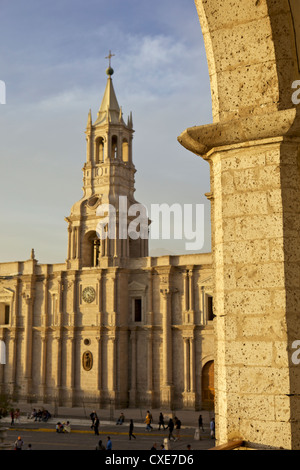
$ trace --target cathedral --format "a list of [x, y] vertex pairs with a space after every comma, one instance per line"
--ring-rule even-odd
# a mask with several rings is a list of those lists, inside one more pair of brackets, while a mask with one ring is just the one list
[[[130, 233], [131, 215], [125, 217], [120, 202], [127, 200], [128, 207], [135, 204], [135, 171], [132, 146], [134, 132], [132, 114], [124, 122], [122, 109], [118, 103], [112, 80], [113, 68], [107, 68], [107, 81], [101, 105], [94, 123], [90, 111], [85, 132], [87, 145], [86, 158], [83, 168], [83, 196], [72, 208], [66, 220], [68, 233], [67, 258], [62, 264], [38, 264], [33, 249], [28, 260], [0, 264], [0, 341], [1, 347], [0, 392], [8, 394], [18, 401], [53, 404], [60, 406], [81, 406], [85, 404], [98, 407], [140, 407], [196, 410], [213, 406], [214, 395], [213, 271], [211, 253], [150, 257], [147, 237], [133, 237]], [[114, 207], [115, 237], [110, 236], [103, 207]], [[99, 237], [99, 223], [104, 229]]]

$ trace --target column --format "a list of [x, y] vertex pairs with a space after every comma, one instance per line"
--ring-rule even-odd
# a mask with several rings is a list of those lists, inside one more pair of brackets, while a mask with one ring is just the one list
[[117, 317], [116, 319], [117, 311], [117, 272], [115, 272], [112, 278], [113, 284], [112, 294], [113, 306], [113, 325], [117, 325], [116, 324]]
[[64, 338], [65, 352], [66, 355], [65, 370], [62, 370], [65, 376], [64, 385], [65, 389], [69, 392], [64, 396], [64, 400], [65, 406], [72, 406], [72, 397], [71, 399], [72, 391], [72, 379], [73, 381], [72, 372], [72, 363], [73, 347], [73, 343], [74, 339], [71, 330], [68, 330], [67, 333]]
[[183, 294], [184, 308], [184, 312], [187, 312], [189, 309], [189, 296], [188, 277], [188, 273], [189, 272], [185, 271], [183, 273]]
[[196, 393], [196, 379], [195, 381], [196, 376], [196, 372], [195, 367], [196, 367], [195, 358], [195, 342], [194, 338], [190, 338], [190, 390], [192, 394]]
[[150, 269], [148, 275], [148, 304], [147, 321], [148, 327], [147, 350], [147, 391], [149, 407], [152, 408], [153, 400], [154, 396], [153, 383], [153, 276], [152, 269]]
[[189, 347], [190, 347], [188, 338], [184, 338], [183, 340], [184, 342], [184, 392], [186, 393], [190, 391], [190, 354]]
[[77, 299], [77, 283], [75, 275], [74, 277], [70, 279], [70, 290], [72, 297], [72, 310], [70, 314], [70, 326], [68, 339], [70, 343], [71, 355], [70, 353], [69, 374], [69, 381], [71, 390], [71, 398], [72, 406], [75, 406], [77, 397], [76, 396], [76, 353], [77, 355], [76, 346], [76, 327]]
[[152, 327], [150, 327], [148, 331], [147, 350], [147, 390], [149, 405], [152, 405], [153, 397], [153, 344], [153, 334]]
[[195, 349], [194, 342], [193, 331], [189, 330], [184, 334], [188, 335], [183, 337], [184, 345], [184, 385], [183, 400], [184, 408], [189, 409], [195, 409], [196, 401], [195, 378]]
[[168, 287], [160, 291], [162, 296], [163, 304], [162, 314], [163, 318], [163, 353], [162, 357], [163, 371], [163, 381], [161, 391], [161, 401], [163, 405], [170, 406], [172, 402], [173, 395], [172, 370], [172, 340], [171, 317], [171, 291]]
[[70, 224], [68, 226], [68, 244], [67, 259], [69, 260], [71, 257], [71, 234], [72, 232]]
[[13, 328], [16, 328], [18, 324], [19, 314], [19, 294], [20, 280], [17, 280], [14, 288], [15, 292], [14, 291], [13, 303], [13, 307], [14, 307], [12, 311], [13, 313], [13, 317], [11, 320], [11, 324]]
[[98, 279], [98, 305], [99, 313], [97, 325], [100, 329], [101, 332], [101, 329], [103, 321], [103, 283], [102, 272], [101, 270]]
[[80, 237], [80, 226], [79, 226], [77, 227], [76, 228], [76, 258], [79, 259], [81, 255]]
[[18, 339], [19, 339], [18, 335], [19, 313], [19, 306], [20, 284], [20, 280], [17, 280], [15, 286], [14, 305], [12, 323], [12, 327], [10, 335], [10, 344], [11, 342], [10, 348], [12, 352], [12, 357], [11, 361], [12, 365], [11, 374], [11, 381], [14, 385], [14, 393], [17, 392], [17, 386], [16, 382], [17, 376], [16, 377], [17, 371], [18, 345]]
[[63, 303], [63, 281], [60, 277], [57, 282], [58, 282], [58, 293], [57, 300], [58, 304], [57, 309], [57, 317], [56, 330], [54, 336], [56, 343], [57, 356], [56, 369], [56, 384], [58, 395], [58, 404], [60, 404], [61, 397], [62, 379], [62, 325]]
[[189, 312], [188, 314], [189, 308], [189, 280], [188, 271], [186, 270], [184, 270], [183, 275], [183, 303], [184, 301], [183, 310], [183, 323], [188, 323], [189, 317]]
[[62, 383], [61, 379], [62, 373], [61, 363], [62, 355], [62, 343], [60, 335], [59, 331], [58, 333], [57, 331], [54, 337], [56, 348], [56, 386], [55, 386], [57, 394], [58, 402], [59, 407], [61, 403], [61, 387]]
[[63, 306], [63, 289], [64, 291], [63, 279], [61, 278], [59, 278], [58, 283], [58, 326], [61, 327], [62, 325]]
[[40, 375], [41, 379], [40, 388], [40, 395], [46, 398], [46, 384], [47, 380], [46, 376], [47, 356], [47, 337], [48, 315], [48, 279], [47, 274], [43, 282], [43, 303], [41, 315], [41, 352]]
[[101, 257], [102, 259], [105, 255], [105, 241], [104, 239], [100, 239], [100, 247]]
[[96, 267], [98, 262], [98, 253], [97, 240], [94, 240], [93, 251], [94, 249], [93, 258], [93, 267]]
[[70, 337], [71, 345], [71, 349], [72, 353], [71, 358], [72, 356], [71, 367], [71, 387], [73, 392], [75, 391], [76, 387], [76, 379], [75, 381], [76, 373], [76, 336], [74, 331], [72, 331], [72, 336]]
[[99, 313], [97, 321], [97, 325], [99, 329], [99, 336], [97, 337], [98, 345], [98, 364], [97, 381], [97, 385], [99, 400], [99, 406], [101, 406], [103, 391], [102, 393], [103, 383], [103, 366], [104, 368], [103, 359], [103, 343], [104, 335], [102, 323], [103, 323], [103, 285], [102, 270], [98, 277], [98, 307]]
[[112, 352], [111, 357], [111, 377], [112, 379], [110, 395], [114, 400], [116, 406], [116, 396], [117, 388], [116, 390], [117, 382], [117, 344], [116, 337], [111, 335], [110, 340]]
[[99, 399], [99, 405], [101, 408], [102, 388], [102, 372], [103, 368], [102, 355], [102, 336], [100, 332], [100, 335], [96, 338], [98, 343], [98, 363], [97, 382], [97, 387]]
[[28, 398], [31, 394], [32, 380], [32, 348], [33, 344], [32, 343], [33, 339], [32, 334], [32, 326], [33, 304], [33, 298], [29, 294], [25, 294], [25, 310], [24, 327], [25, 325], [24, 332], [25, 345], [24, 356], [24, 374], [26, 390], [26, 395]]
[[[0, 393], [4, 393], [5, 391], [3, 385], [4, 387], [4, 364], [0, 364]], [[5, 338], [5, 330], [6, 329], [2, 328], [0, 330], [0, 341], [4, 342], [4, 343], [6, 347], [6, 364], [7, 362], [7, 348]]]
[[189, 301], [189, 316], [188, 321], [193, 324], [194, 322], [194, 282], [193, 269], [189, 269], [188, 273], [188, 277]]
[[137, 347], [136, 340], [137, 342], [136, 334], [136, 330], [132, 330], [130, 334], [131, 352], [131, 384], [129, 396], [130, 398], [130, 406], [134, 407], [137, 406], [136, 401], [136, 397], [137, 389], [136, 391], [137, 369]]
[[119, 257], [120, 254], [119, 247], [120, 244], [118, 243], [120, 242], [119, 237], [119, 224], [118, 222], [114, 222], [116, 223], [115, 238], [113, 239], [114, 251], [114, 258]]
[[46, 400], [47, 390], [47, 378], [46, 374], [47, 368], [47, 337], [45, 332], [44, 331], [41, 335], [41, 380], [40, 393], [44, 400]]

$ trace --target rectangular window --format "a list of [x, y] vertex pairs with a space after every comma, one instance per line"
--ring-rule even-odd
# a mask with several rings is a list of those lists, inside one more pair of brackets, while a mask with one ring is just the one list
[[10, 304], [0, 303], [0, 325], [9, 325], [10, 319]]
[[5, 322], [3, 322], [7, 325], [9, 324], [10, 316], [10, 307], [9, 305], [5, 305]]
[[207, 316], [209, 321], [213, 320], [213, 319], [215, 315], [213, 313], [213, 297], [208, 295], [207, 298]]
[[135, 298], [134, 301], [134, 321], [137, 322], [141, 322], [142, 320], [142, 299], [140, 298]]

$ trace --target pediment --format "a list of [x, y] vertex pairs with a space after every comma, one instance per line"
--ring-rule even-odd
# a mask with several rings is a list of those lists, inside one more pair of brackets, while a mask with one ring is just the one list
[[198, 282], [198, 286], [211, 286], [211, 285], [213, 281], [213, 277], [211, 275], [210, 277], [203, 279], [199, 279]]
[[4, 302], [5, 301], [11, 301], [14, 295], [14, 291], [8, 288], [2, 287], [0, 290], [0, 301]]
[[145, 291], [147, 287], [147, 286], [136, 281], [132, 281], [129, 285], [128, 287], [129, 291]]

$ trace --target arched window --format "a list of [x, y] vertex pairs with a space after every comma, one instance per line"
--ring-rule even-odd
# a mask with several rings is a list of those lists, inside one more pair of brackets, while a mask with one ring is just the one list
[[83, 267], [95, 267], [99, 265], [100, 242], [100, 240], [97, 236], [96, 231], [91, 231], [86, 233], [83, 239], [82, 253]]
[[118, 155], [118, 140], [117, 136], [113, 136], [112, 139], [112, 159], [117, 159]]
[[102, 163], [104, 160], [104, 139], [101, 137], [100, 137], [96, 139], [96, 143], [95, 150], [96, 151], [95, 160], [96, 163]]

